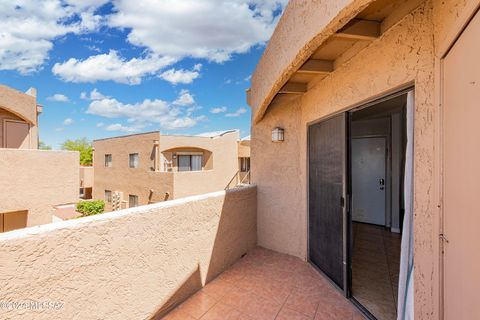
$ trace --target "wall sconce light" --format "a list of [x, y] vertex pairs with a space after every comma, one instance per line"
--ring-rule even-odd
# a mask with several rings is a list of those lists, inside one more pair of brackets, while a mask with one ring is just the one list
[[279, 127], [277, 127], [272, 130], [272, 142], [283, 142], [284, 140], [284, 129]]

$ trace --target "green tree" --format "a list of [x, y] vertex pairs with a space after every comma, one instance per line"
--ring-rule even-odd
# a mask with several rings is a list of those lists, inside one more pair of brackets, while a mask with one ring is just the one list
[[71, 140], [67, 140], [61, 145], [62, 150], [77, 151], [79, 151], [80, 155], [80, 164], [88, 166], [88, 165], [92, 165], [93, 161], [93, 149], [90, 141], [89, 141], [85, 138], [81, 139]]
[[49, 145], [48, 145], [42, 141], [39, 141], [38, 148], [40, 150], [52, 150], [52, 147]]

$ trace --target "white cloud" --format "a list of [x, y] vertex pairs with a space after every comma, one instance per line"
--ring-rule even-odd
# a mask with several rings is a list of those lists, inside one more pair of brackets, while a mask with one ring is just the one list
[[67, 126], [73, 124], [73, 122], [74, 122], [72, 118], [66, 118], [63, 122], [63, 124]]
[[191, 105], [195, 103], [193, 96], [191, 95], [189, 91], [184, 89], [185, 90], [181, 90], [179, 97], [174, 101], [173, 102], [174, 105], [183, 106]]
[[246, 82], [250, 81], [252, 77], [252, 75], [250, 75], [244, 78], [245, 83]]
[[247, 52], [252, 46], [265, 43], [272, 33], [278, 19], [274, 14], [286, 4], [288, 0], [234, 0], [230, 1], [216, 0], [195, 1], [191, 0], [163, 0], [160, 5], [157, 1], [147, 0], [115, 0], [114, 5], [114, 13], [108, 19], [109, 26], [129, 30], [128, 41], [136, 46], [148, 48], [152, 52], [159, 55], [175, 57], [180, 59], [185, 57], [202, 58], [210, 61], [221, 62], [229, 60], [232, 54]]
[[110, 131], [131, 132], [138, 132], [139, 130], [139, 128], [124, 126], [118, 123], [115, 124], [112, 124], [105, 127], [105, 130]]
[[177, 70], [173, 68], [166, 71], [159, 75], [159, 77], [175, 85], [179, 83], [186, 84], [188, 84], [192, 83], [194, 79], [198, 78], [200, 76], [200, 72], [202, 65], [200, 64], [196, 64], [191, 71], [182, 69]]
[[46, 98], [50, 101], [61, 102], [68, 102], [69, 100], [69, 99], [66, 95], [60, 94], [58, 94], [58, 93]]
[[47, 1], [25, 0], [0, 1], [0, 70], [16, 70], [23, 74], [39, 70], [48, 58], [48, 54], [53, 46], [52, 41], [69, 33], [80, 34], [96, 30], [102, 22], [102, 18], [94, 13], [97, 8], [107, 2], [107, 0], [92, 0], [88, 1], [70, 0], [51, 0]]
[[234, 113], [228, 113], [224, 115], [227, 117], [237, 117], [247, 112], [247, 109], [242, 107], [242, 108], [237, 109]]
[[96, 127], [103, 127], [104, 125], [104, 123], [102, 122], [100, 122], [96, 124]]
[[214, 114], [223, 113], [227, 111], [227, 107], [223, 106], [222, 107], [218, 107], [210, 109], [210, 112]]
[[175, 62], [174, 58], [166, 57], [160, 57], [151, 55], [140, 58], [133, 58], [129, 60], [119, 56], [115, 50], [110, 50], [108, 54], [102, 54], [91, 56], [84, 60], [80, 60], [72, 58], [62, 63], [57, 63], [53, 66], [52, 71], [58, 77], [65, 81], [78, 83], [87, 82], [105, 81], [110, 80], [115, 82], [128, 84], [132, 85], [141, 83], [143, 77], [154, 74], [161, 69]]
[[149, 99], [145, 99], [144, 101], [131, 104], [121, 102], [113, 98], [108, 98], [97, 100], [93, 100], [88, 107], [87, 113], [96, 115], [111, 119], [116, 118], [126, 118], [128, 123], [131, 124], [131, 128], [140, 128], [150, 124], [157, 124], [161, 129], [168, 130], [187, 128], [195, 126], [200, 121], [205, 120], [205, 116], [196, 116], [192, 114], [194, 110], [190, 108], [186, 109], [177, 102], [182, 100], [182, 96], [190, 95], [192, 101], [188, 104], [194, 104], [193, 97], [186, 91], [182, 91], [177, 99], [173, 103], [158, 99], [153, 100]]
[[96, 89], [98, 88], [94, 88], [90, 93], [85, 92], [81, 92], [80, 97], [83, 100], [99, 100], [109, 98], [109, 96], [106, 96], [101, 93]]

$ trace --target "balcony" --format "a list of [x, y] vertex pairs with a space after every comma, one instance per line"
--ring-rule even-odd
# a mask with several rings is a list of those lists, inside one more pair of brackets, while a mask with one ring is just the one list
[[310, 264], [294, 257], [257, 247], [251, 251], [243, 258], [162, 319], [169, 320], [190, 320], [199, 319], [203, 320], [226, 319], [292, 320], [325, 319], [333, 320], [338, 319], [363, 319], [360, 313], [317, 271]]
[[360, 316], [346, 300], [315, 270], [307, 263], [296, 258], [257, 247], [256, 187], [252, 185], [212, 193], [143, 206], [87, 217], [23, 229], [0, 234], [0, 256], [3, 263], [0, 267], [0, 280], [3, 284], [0, 290], [0, 318], [5, 319], [213, 319], [355, 319]]

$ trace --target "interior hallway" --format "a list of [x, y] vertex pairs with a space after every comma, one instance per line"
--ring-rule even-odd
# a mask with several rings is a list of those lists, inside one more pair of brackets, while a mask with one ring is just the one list
[[361, 223], [353, 222], [353, 246], [352, 269], [352, 292], [355, 299], [368, 309], [378, 320], [392, 320], [396, 319], [400, 257], [401, 241], [401, 234], [391, 232], [385, 227]]

